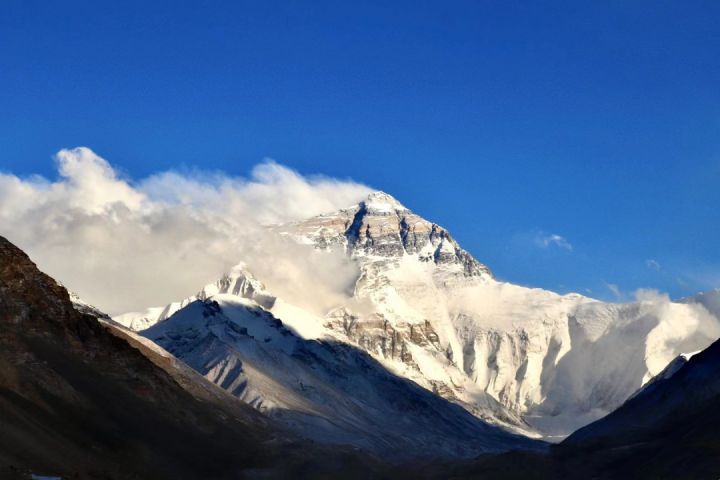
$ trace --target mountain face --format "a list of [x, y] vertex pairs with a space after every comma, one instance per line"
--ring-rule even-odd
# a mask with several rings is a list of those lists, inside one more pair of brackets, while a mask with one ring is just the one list
[[38, 270], [25, 254], [0, 236], [0, 478], [39, 478], [43, 475], [91, 479], [170, 478], [280, 478], [347, 474], [363, 478], [374, 477], [375, 460], [352, 451], [321, 449], [308, 442], [300, 443], [280, 426], [212, 384], [149, 341], [93, 315], [79, 312], [65, 289]]
[[[348, 345], [367, 353], [396, 376], [409, 379], [486, 420], [529, 435], [560, 438], [617, 408], [680, 353], [703, 349], [720, 336], [720, 323], [700, 302], [675, 303], [648, 293], [633, 304], [608, 304], [575, 294], [563, 295], [497, 281], [486, 267], [461, 248], [445, 229], [416, 215], [386, 193], [376, 192], [354, 207], [291, 224], [273, 227], [272, 231], [285, 238], [327, 252], [342, 252], [360, 270], [350, 297], [319, 316], [272, 294], [242, 266], [189, 299], [142, 313], [115, 317], [117, 321], [137, 330], [165, 323], [174, 312], [182, 313], [192, 302], [230, 295], [219, 302], [247, 301], [278, 319], [301, 339]], [[162, 345], [174, 352], [182, 350], [172, 337], [164, 337]], [[262, 388], [246, 398], [263, 398]], [[219, 384], [208, 369], [197, 369]], [[153, 339], [157, 331], [152, 328], [148, 334]]]
[[318, 442], [349, 445], [399, 460], [418, 457], [451, 456], [468, 457], [483, 453], [506, 451], [515, 448], [539, 448], [533, 442], [486, 424], [463, 409], [405, 379], [392, 374], [365, 352], [352, 345], [329, 338], [305, 340], [254, 301], [229, 294], [218, 294], [207, 300], [197, 300], [142, 333], [218, 385], [305, 437]]

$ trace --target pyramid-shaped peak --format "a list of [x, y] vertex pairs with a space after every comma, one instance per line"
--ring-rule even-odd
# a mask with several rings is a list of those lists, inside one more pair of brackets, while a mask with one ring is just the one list
[[376, 191], [369, 194], [365, 201], [363, 202], [366, 209], [375, 212], [390, 212], [400, 210], [408, 210], [399, 201], [389, 194], [382, 191]]

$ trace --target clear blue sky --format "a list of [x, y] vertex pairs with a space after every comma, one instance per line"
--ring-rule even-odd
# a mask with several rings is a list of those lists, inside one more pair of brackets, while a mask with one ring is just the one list
[[[159, 2], [59, 2], [12, 0], [0, 3], [0, 169], [23, 175], [37, 173], [53, 177], [52, 154], [63, 147], [87, 145], [134, 178], [181, 165], [221, 170], [241, 176], [265, 156], [303, 172], [349, 177], [392, 193], [413, 210], [447, 227], [460, 243], [504, 279], [525, 284], [614, 298], [606, 284], [615, 284], [624, 292], [651, 286], [677, 297], [720, 284], [720, 1], [421, 2], [289, 2]], [[561, 235], [573, 246], [570, 250], [555, 242], [541, 242], [551, 234]]]

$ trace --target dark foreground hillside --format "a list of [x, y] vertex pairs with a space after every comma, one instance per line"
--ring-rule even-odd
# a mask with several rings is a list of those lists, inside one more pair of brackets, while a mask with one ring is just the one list
[[340, 449], [327, 450], [294, 440], [252, 409], [231, 397], [199, 377], [183, 382], [189, 373], [147, 350], [143, 353], [92, 317], [75, 311], [65, 289], [37, 269], [27, 256], [5, 239], [0, 236], [0, 478], [28, 478], [30, 473], [59, 475], [65, 478], [172, 478], [176, 479], [270, 477], [335, 477], [341, 473], [362, 478], [376, 475], [371, 459]]
[[539, 454], [515, 452], [494, 456], [486, 456], [464, 463], [453, 462], [440, 466], [427, 466], [426, 472], [434, 469], [435, 478], [476, 478], [509, 479], [551, 478], [604, 479], [720, 479], [720, 340], [705, 350], [694, 356], [671, 377], [654, 382], [611, 414], [579, 430], [551, 450], [549, 454]]

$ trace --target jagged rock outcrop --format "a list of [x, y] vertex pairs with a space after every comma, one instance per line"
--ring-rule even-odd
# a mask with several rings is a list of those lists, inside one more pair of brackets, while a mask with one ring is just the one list
[[361, 319], [346, 308], [341, 308], [328, 313], [324, 326], [333, 331], [341, 333], [368, 352], [385, 358], [397, 360], [417, 368], [408, 349], [410, 344], [423, 348], [434, 348], [437, 352], [442, 352], [438, 335], [433, 329], [429, 321], [419, 324], [400, 324], [393, 325], [380, 314], [373, 314], [371, 319]]

